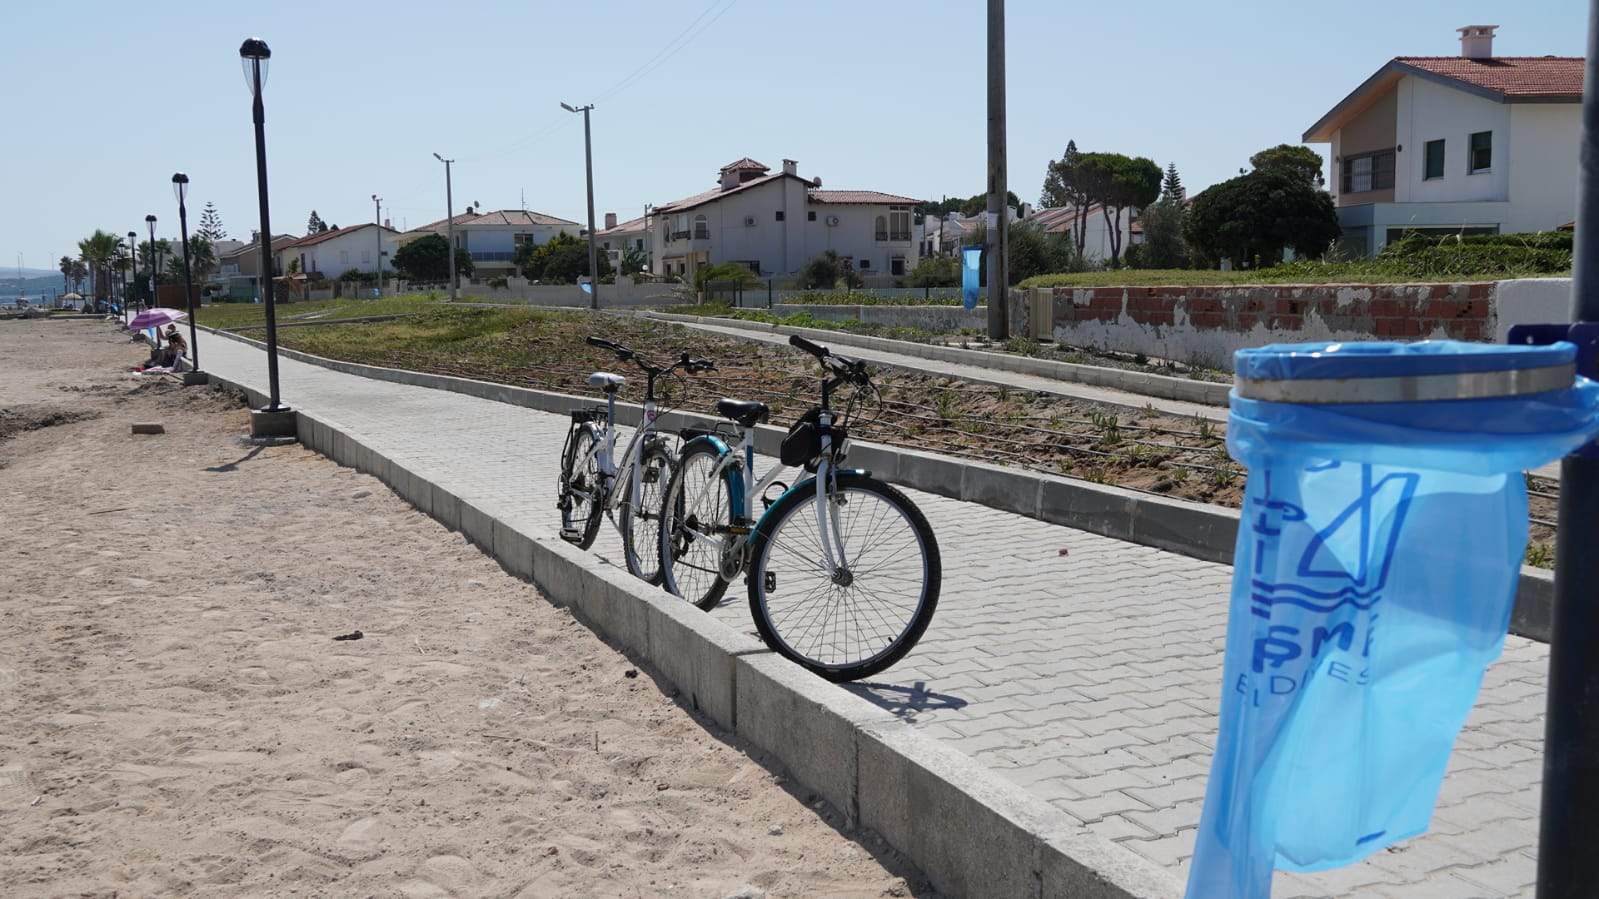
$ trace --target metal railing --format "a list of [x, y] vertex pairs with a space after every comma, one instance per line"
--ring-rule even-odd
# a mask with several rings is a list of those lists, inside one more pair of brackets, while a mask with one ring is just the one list
[[470, 256], [474, 262], [509, 262], [514, 261], [515, 253], [511, 251], [470, 251]]

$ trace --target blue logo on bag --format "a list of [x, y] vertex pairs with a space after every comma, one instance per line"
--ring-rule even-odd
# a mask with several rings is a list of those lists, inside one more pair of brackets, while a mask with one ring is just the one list
[[[1421, 476], [1414, 473], [1392, 473], [1375, 480], [1371, 465], [1362, 465], [1360, 490], [1351, 503], [1319, 530], [1310, 530], [1304, 508], [1271, 498], [1270, 472], [1262, 479], [1266, 495], [1249, 497], [1250, 529], [1255, 538], [1254, 573], [1250, 586], [1251, 614], [1268, 622], [1264, 629], [1257, 628], [1249, 673], [1241, 675], [1235, 689], [1259, 705], [1262, 695], [1287, 696], [1305, 684], [1328, 645], [1350, 653], [1359, 641], [1361, 659], [1369, 658], [1379, 616], [1377, 612], [1407, 513]], [[1350, 661], [1329, 663], [1326, 675], [1361, 687], [1369, 682], [1369, 671], [1352, 669]], [[1292, 579], [1272, 580], [1261, 576], [1267, 571], [1292, 571]], [[1299, 561], [1290, 567], [1274, 564], [1296, 553]], [[1313, 470], [1330, 471], [1341, 464], [1333, 462]], [[1374, 510], [1388, 511], [1380, 520]]]

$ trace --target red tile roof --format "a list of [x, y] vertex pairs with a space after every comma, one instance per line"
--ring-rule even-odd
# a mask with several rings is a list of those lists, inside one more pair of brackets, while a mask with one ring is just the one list
[[[285, 249], [291, 247], [303, 247], [317, 244], [361, 230], [367, 227], [378, 227], [372, 223], [366, 223], [361, 225], [333, 229], [304, 237], [287, 244], [283, 248], [276, 247], [276, 241], [274, 241], [274, 249]], [[389, 228], [382, 229], [392, 235], [396, 235], [400, 233]]]
[[718, 171], [724, 173], [730, 171], [749, 169], [753, 169], [763, 171], [769, 171], [769, 167], [748, 157], [744, 157], [722, 167]]
[[799, 177], [781, 172], [777, 172], [751, 179], [725, 189], [719, 187], [668, 203], [656, 206], [655, 213], [681, 212], [741, 191], [756, 187], [784, 177]]
[[449, 221], [453, 220], [456, 226], [472, 225], [493, 225], [532, 226], [536, 225], [581, 227], [579, 223], [537, 212], [509, 209], [483, 213], [479, 212], [457, 214], [450, 220], [439, 220], [412, 230], [416, 232], [424, 231], [439, 232], [447, 231]]
[[1464, 83], [1515, 99], [1559, 99], [1580, 100], [1583, 88], [1585, 59], [1581, 57], [1497, 57], [1477, 59], [1455, 56], [1451, 57], [1397, 57], [1395, 62]]
[[597, 231], [597, 236], [603, 237], [609, 234], [634, 232], [638, 231], [645, 230], [645, 220], [643, 216], [622, 222], [613, 227], [601, 229]]
[[916, 199], [877, 191], [863, 190], [827, 190], [813, 189], [807, 194], [813, 202], [839, 204], [915, 204], [922, 201]]

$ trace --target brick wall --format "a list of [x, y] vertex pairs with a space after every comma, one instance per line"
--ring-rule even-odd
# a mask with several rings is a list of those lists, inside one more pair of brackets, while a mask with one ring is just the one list
[[[1447, 339], [1488, 342], [1496, 338], [1495, 298], [1499, 285], [1493, 282], [1451, 284], [1052, 288], [1054, 338], [1063, 343], [1129, 352], [1228, 369], [1233, 350], [1275, 342], [1390, 339], [1394, 340]], [[1026, 317], [1025, 291], [1014, 291], [1012, 307]]]

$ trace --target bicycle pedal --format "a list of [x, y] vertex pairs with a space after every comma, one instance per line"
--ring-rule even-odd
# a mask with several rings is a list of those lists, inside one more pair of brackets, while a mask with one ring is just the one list
[[576, 528], [562, 528], [559, 533], [562, 539], [572, 542], [577, 542], [581, 536], [581, 532]]

